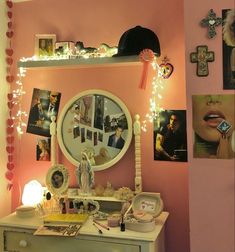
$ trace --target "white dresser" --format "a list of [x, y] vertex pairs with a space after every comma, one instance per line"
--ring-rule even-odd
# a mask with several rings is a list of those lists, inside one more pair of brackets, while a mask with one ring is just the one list
[[157, 219], [154, 231], [145, 233], [128, 230], [121, 232], [119, 227], [111, 228], [108, 230], [102, 229], [103, 234], [99, 234], [96, 229], [92, 224], [92, 219], [90, 218], [81, 228], [78, 236], [74, 237], [42, 236], [38, 236], [32, 235], [38, 226], [42, 224], [42, 217], [20, 218], [14, 213], [0, 220], [0, 251], [3, 252], [165, 252], [164, 237], [164, 225], [168, 216], [168, 212], [162, 212], [160, 216]]

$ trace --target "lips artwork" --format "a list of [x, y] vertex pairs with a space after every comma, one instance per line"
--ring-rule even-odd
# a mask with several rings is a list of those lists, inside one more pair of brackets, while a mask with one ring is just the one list
[[194, 133], [194, 151], [193, 149], [194, 158], [209, 158], [226, 159], [230, 159], [235, 157], [234, 147], [235, 117], [235, 94], [223, 95], [192, 95], [193, 115], [193, 119], [192, 121]]

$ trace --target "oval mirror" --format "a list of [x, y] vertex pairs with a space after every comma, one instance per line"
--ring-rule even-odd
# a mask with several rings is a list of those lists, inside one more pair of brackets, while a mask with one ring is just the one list
[[68, 188], [69, 184], [69, 177], [68, 170], [63, 165], [59, 164], [53, 166], [48, 170], [46, 178], [46, 185], [48, 189], [51, 193], [56, 195], [60, 195], [66, 192]]
[[124, 103], [117, 97], [107, 91], [99, 90], [87, 90], [73, 97], [64, 107], [59, 117], [57, 134], [60, 147], [64, 154], [71, 163], [77, 166], [81, 159], [81, 153], [85, 152], [87, 155], [94, 171], [102, 170], [110, 167], [120, 160], [127, 150], [130, 144], [132, 136], [132, 121], [130, 113]]

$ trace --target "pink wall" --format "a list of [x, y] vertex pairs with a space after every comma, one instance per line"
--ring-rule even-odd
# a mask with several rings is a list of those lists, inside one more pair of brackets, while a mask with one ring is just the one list
[[[185, 27], [186, 49], [186, 74], [187, 96], [188, 120], [188, 135], [192, 136], [189, 143], [189, 150], [190, 164], [189, 175], [190, 195], [189, 199], [190, 205], [190, 241], [191, 252], [206, 252], [210, 251], [217, 252], [230, 252], [235, 251], [234, 244], [234, 215], [235, 211], [234, 206], [235, 191], [234, 184], [234, 160], [194, 159], [192, 155], [192, 140], [193, 136], [192, 127], [192, 118], [191, 95], [196, 94], [235, 94], [232, 90], [223, 91], [222, 70], [222, 37], [221, 35], [222, 27], [220, 26], [216, 29], [217, 35], [214, 39], [207, 39], [206, 34], [207, 30], [199, 25], [200, 20], [205, 17], [212, 7], [214, 11], [220, 18], [222, 15], [222, 9], [234, 8], [234, 0], [219, 0], [209, 1], [204, 1], [200, 0], [196, 2], [192, 1], [185, 1]], [[209, 64], [210, 75], [205, 78], [195, 76], [196, 65], [189, 62], [189, 53], [195, 51], [197, 45], [208, 45], [209, 50], [215, 51], [215, 62]]]
[[[16, 33], [14, 43], [16, 60], [22, 57], [29, 57], [33, 55], [34, 47], [34, 37], [36, 33], [46, 34], [51, 33], [57, 34], [57, 39], [63, 41], [68, 40], [83, 41], [85, 45], [98, 47], [100, 43], [105, 42], [111, 45], [117, 45], [120, 37], [124, 31], [136, 25], [140, 25], [150, 28], [159, 36], [163, 58], [166, 54], [170, 59], [175, 69], [171, 78], [166, 82], [163, 94], [164, 98], [162, 104], [165, 109], [186, 109], [184, 46], [183, 8], [183, 0], [174, 0], [167, 9], [165, 0], [149, 0], [144, 2], [133, 0], [108, 1], [108, 0], [93, 1], [37, 0], [38, 1], [25, 2], [16, 4], [14, 10], [15, 29]], [[33, 87], [44, 89], [58, 90], [62, 93], [61, 108], [75, 94], [83, 90], [93, 88], [106, 90], [121, 98], [127, 106], [133, 116], [138, 112], [143, 119], [148, 109], [151, 90], [151, 75], [148, 88], [144, 91], [138, 88], [142, 67], [132, 65], [125, 67], [119, 67], [54, 70], [28, 70], [24, 83], [24, 87], [27, 92], [23, 100], [23, 108], [29, 111], [32, 92]], [[188, 182], [188, 163], [161, 162], [153, 161], [153, 139], [152, 126], [149, 122], [147, 133], [142, 133], [142, 159], [143, 191], [160, 192], [164, 201], [165, 210], [171, 212], [167, 225], [166, 232], [167, 252], [189, 252]], [[36, 177], [43, 184], [50, 162], [35, 162], [35, 147], [37, 135], [25, 134], [18, 140], [17, 157], [17, 163], [13, 194], [13, 211], [20, 202], [20, 190], [26, 182]], [[128, 186], [134, 189], [134, 148], [133, 143], [122, 160], [109, 169], [95, 173], [95, 182], [105, 184], [108, 179], [117, 188], [123, 186]], [[60, 159], [68, 168], [72, 177], [71, 186], [76, 185], [73, 175], [74, 168], [61, 154]]]

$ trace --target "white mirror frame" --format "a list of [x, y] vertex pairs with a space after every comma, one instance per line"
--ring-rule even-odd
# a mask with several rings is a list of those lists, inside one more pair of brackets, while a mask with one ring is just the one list
[[[95, 171], [98, 171], [106, 169], [114, 165], [115, 164], [123, 157], [130, 145], [132, 137], [132, 119], [129, 111], [125, 104], [117, 97], [111, 93], [110, 93], [106, 91], [94, 89], [90, 89], [92, 90], [87, 90], [80, 93], [69, 100], [63, 108], [59, 116], [58, 122], [57, 125], [57, 136], [59, 145], [62, 151], [65, 156], [72, 164], [76, 166], [78, 165], [80, 160], [76, 159], [67, 149], [64, 142], [63, 137], [63, 125], [64, 119], [68, 112], [72, 107], [75, 103], [77, 101], [81, 98], [90, 95], [100, 95], [106, 97], [111, 100], [119, 106], [122, 111], [125, 115], [127, 121], [128, 127], [127, 136], [125, 140], [125, 144], [121, 150], [114, 158], [107, 162], [103, 164], [99, 165], [92, 165], [92, 169]], [[82, 149], [78, 150], [79, 152], [83, 151]]]
[[[52, 194], [56, 195], [60, 195], [64, 194], [68, 190], [69, 184], [69, 174], [67, 169], [64, 165], [60, 164], [56, 164], [49, 168], [49, 169], [46, 176], [46, 185], [48, 189]], [[63, 175], [63, 182], [61, 186], [57, 188], [53, 182], [53, 175], [56, 173], [54, 172], [58, 172]]]

